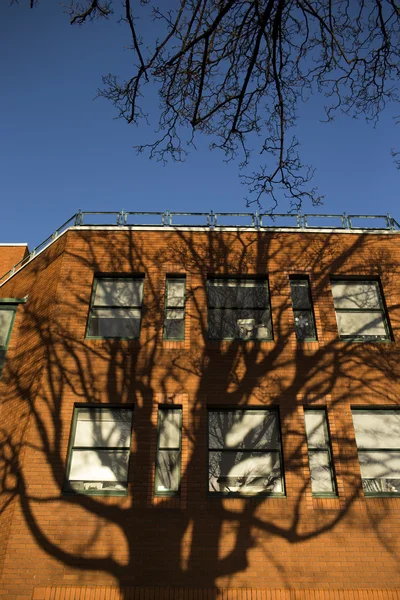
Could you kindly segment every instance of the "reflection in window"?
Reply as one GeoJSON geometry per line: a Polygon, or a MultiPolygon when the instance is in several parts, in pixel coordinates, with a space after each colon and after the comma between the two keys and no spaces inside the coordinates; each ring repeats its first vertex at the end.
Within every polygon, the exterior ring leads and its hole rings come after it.
{"type": "Polygon", "coordinates": [[[387,321],[381,295],[379,284],[377,281],[345,281],[333,280],[331,283],[339,335],[341,339],[364,340],[369,341],[390,339],[387,321]]]}
{"type": "Polygon", "coordinates": [[[327,417],[325,409],[307,409],[305,412],[305,422],[311,480],[311,486],[313,495],[319,496],[336,495],[336,490],[331,449],[328,428],[327,417]]]}
{"type": "Polygon", "coordinates": [[[92,337],[113,338],[139,338],[140,333],[141,313],[143,298],[143,278],[96,278],[94,284],[94,288],[88,326],[88,336],[92,337]]]}
{"type": "Polygon", "coordinates": [[[272,327],[268,284],[266,280],[227,279],[209,279],[208,284],[208,330],[210,338],[219,339],[272,339],[272,327]]]}
{"type": "Polygon", "coordinates": [[[352,413],[364,492],[367,495],[400,495],[400,410],[380,410],[354,409],[352,413]]]}
{"type": "Polygon", "coordinates": [[[165,314],[164,329],[164,338],[171,340],[183,340],[185,331],[185,277],[167,277],[166,284],[165,314]]]}
{"type": "Polygon", "coordinates": [[[316,340],[316,330],[311,297],[308,279],[302,278],[291,278],[290,281],[292,304],[294,316],[295,331],[297,340],[302,341],[312,341],[316,340]]]}
{"type": "Polygon", "coordinates": [[[240,410],[219,410],[213,409],[208,411],[208,448],[209,492],[227,494],[232,493],[242,495],[271,494],[284,495],[284,488],[282,468],[282,457],[280,437],[278,412],[274,410],[260,410],[256,409],[240,410]]]}
{"type": "Polygon", "coordinates": [[[6,354],[11,334],[12,327],[15,315],[16,307],[15,305],[10,305],[4,304],[0,306],[0,377],[4,366],[6,354]]]}
{"type": "Polygon", "coordinates": [[[163,407],[159,409],[158,418],[158,445],[156,466],[155,489],[156,495],[178,495],[180,487],[181,444],[182,408],[163,407]]]}
{"type": "Polygon", "coordinates": [[[74,425],[71,443],[68,473],[68,489],[85,493],[124,492],[127,488],[129,455],[131,443],[132,415],[132,410],[124,408],[99,408],[76,408],[74,415],[74,425]]]}

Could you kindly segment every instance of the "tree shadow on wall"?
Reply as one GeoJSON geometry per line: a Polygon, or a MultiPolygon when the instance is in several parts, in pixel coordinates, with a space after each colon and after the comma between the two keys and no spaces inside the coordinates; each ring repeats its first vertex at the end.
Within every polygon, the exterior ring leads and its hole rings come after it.
{"type": "MultiPolygon", "coordinates": [[[[39,549],[46,572],[52,572],[51,585],[103,585],[199,588],[253,587],[266,588],[295,588],[296,578],[308,577],[308,587],[325,587],[328,580],[342,587],[333,558],[345,527],[358,533],[364,530],[366,514],[349,407],[355,405],[398,404],[399,350],[392,344],[346,344],[338,341],[328,274],[380,276],[385,290],[393,289],[398,269],[386,254],[368,246],[363,236],[354,236],[344,246],[335,239],[252,233],[197,233],[180,231],[160,234],[163,246],[149,245],[146,233],[122,230],[118,232],[70,232],[2,287],[6,298],[30,295],[19,324],[17,348],[9,355],[2,379],[3,413],[8,415],[2,431],[2,516],[8,519],[19,510],[30,538],[25,547],[39,549]],[[118,404],[133,408],[133,434],[129,461],[128,496],[107,497],[66,492],[65,482],[74,406],[102,406],[118,404]],[[207,285],[209,277],[268,277],[274,340],[208,340],[207,285]],[[145,282],[140,341],[85,338],[94,275],[143,275],[145,282]],[[339,499],[313,501],[311,496],[303,407],[328,407],[339,499]],[[157,447],[157,406],[174,402],[183,408],[181,498],[154,497],[154,476],[157,447]],[[310,272],[318,325],[319,343],[296,343],[287,264],[291,273],[310,272]],[[165,276],[186,274],[186,342],[163,341],[165,276]],[[323,573],[308,558],[315,541],[326,566],[323,573]],[[264,410],[258,424],[249,426],[249,407],[264,410]],[[223,446],[238,431],[238,445],[223,446]]],[[[386,527],[390,504],[384,502],[367,516],[372,537],[391,561],[381,572],[398,563],[398,544],[386,527]]],[[[114,423],[106,432],[89,410],[89,425],[98,447],[121,446],[122,429],[114,423]]],[[[97,456],[102,468],[117,471],[110,463],[110,451],[97,456]]],[[[47,576],[26,568],[38,585],[47,585],[47,576]]],[[[5,563],[12,559],[13,545],[9,543],[5,563]]],[[[349,587],[355,587],[351,573],[347,571],[349,587]]],[[[391,316],[400,307],[390,305],[391,316]]]]}

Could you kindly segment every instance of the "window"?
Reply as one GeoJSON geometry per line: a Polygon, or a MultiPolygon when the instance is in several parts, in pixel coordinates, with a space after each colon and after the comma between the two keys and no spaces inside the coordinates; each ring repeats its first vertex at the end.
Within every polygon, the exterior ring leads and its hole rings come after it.
{"type": "Polygon", "coordinates": [[[88,327],[88,336],[104,338],[129,338],[138,339],[140,334],[141,315],[144,278],[95,278],[88,327]]]}
{"type": "Polygon", "coordinates": [[[209,492],[223,494],[250,495],[263,494],[284,496],[284,488],[278,411],[274,410],[249,409],[243,410],[219,410],[213,409],[208,411],[208,454],[209,492]]]}
{"type": "Polygon", "coordinates": [[[164,338],[171,340],[183,340],[185,331],[185,277],[172,277],[168,276],[166,280],[165,314],[164,327],[164,338]]]}
{"type": "Polygon", "coordinates": [[[182,410],[180,407],[160,407],[158,414],[158,442],[155,483],[155,491],[156,495],[178,495],[180,487],[181,444],[182,410]]]}
{"type": "Polygon", "coordinates": [[[132,409],[124,408],[89,408],[75,408],[67,477],[66,489],[84,493],[117,495],[126,493],[128,477],[128,466],[131,442],[132,416],[132,409]]]}
{"type": "Polygon", "coordinates": [[[400,495],[400,410],[380,410],[354,409],[352,413],[363,487],[365,495],[400,495]]]}
{"type": "Polygon", "coordinates": [[[361,340],[372,341],[390,339],[389,331],[380,289],[378,281],[333,280],[331,283],[337,322],[340,339],[361,340]]]}
{"type": "Polygon", "coordinates": [[[11,332],[15,316],[16,310],[16,305],[0,304],[0,377],[4,366],[6,354],[9,342],[11,336],[11,332]]]}
{"type": "Polygon", "coordinates": [[[336,489],[328,426],[326,413],[325,409],[307,409],[305,412],[305,423],[307,440],[312,493],[315,496],[336,496],[336,489]]]}
{"type": "Polygon", "coordinates": [[[311,297],[308,278],[291,278],[290,281],[292,303],[296,336],[297,340],[302,341],[315,341],[317,338],[311,297]]]}
{"type": "Polygon", "coordinates": [[[209,279],[208,284],[208,325],[209,337],[213,339],[256,339],[260,340],[273,338],[268,284],[267,280],[245,279],[209,279]]]}

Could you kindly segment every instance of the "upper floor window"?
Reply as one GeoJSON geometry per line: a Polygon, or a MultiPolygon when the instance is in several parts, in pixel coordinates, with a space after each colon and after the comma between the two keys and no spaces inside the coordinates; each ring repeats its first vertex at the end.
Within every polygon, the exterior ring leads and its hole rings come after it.
{"type": "Polygon", "coordinates": [[[170,340],[183,340],[185,332],[185,289],[186,285],[185,277],[167,276],[166,283],[165,311],[164,328],[164,338],[170,340]]]}
{"type": "Polygon", "coordinates": [[[368,495],[400,495],[400,410],[393,410],[353,409],[352,414],[364,493],[368,495]]]}
{"type": "Polygon", "coordinates": [[[294,318],[295,331],[297,340],[302,341],[313,341],[317,340],[315,322],[312,303],[309,284],[309,280],[306,278],[291,277],[290,279],[291,295],[294,318]]]}
{"type": "Polygon", "coordinates": [[[75,408],[73,426],[67,473],[67,482],[66,489],[91,494],[117,494],[126,493],[128,477],[128,468],[131,440],[132,418],[133,410],[128,408],[94,407],[75,408]]]}
{"type": "Polygon", "coordinates": [[[279,419],[277,410],[271,409],[267,410],[261,409],[226,410],[210,409],[208,413],[208,448],[209,492],[226,494],[249,495],[265,494],[284,495],[284,489],[279,419]]]}
{"type": "Polygon", "coordinates": [[[91,337],[110,338],[125,338],[138,339],[140,334],[144,279],[140,277],[134,278],[114,278],[104,277],[95,279],[89,318],[87,335],[91,337]]]}
{"type": "Polygon", "coordinates": [[[217,339],[245,339],[268,340],[273,338],[268,284],[267,280],[249,279],[208,279],[208,333],[210,338],[217,339]]]}
{"type": "Polygon", "coordinates": [[[331,283],[337,322],[340,339],[367,341],[385,340],[390,339],[390,335],[379,283],[378,281],[368,280],[332,280],[331,283]]]}
{"type": "Polygon", "coordinates": [[[0,304],[0,375],[1,375],[5,362],[6,353],[11,335],[12,326],[14,321],[16,310],[16,305],[0,304]]]}

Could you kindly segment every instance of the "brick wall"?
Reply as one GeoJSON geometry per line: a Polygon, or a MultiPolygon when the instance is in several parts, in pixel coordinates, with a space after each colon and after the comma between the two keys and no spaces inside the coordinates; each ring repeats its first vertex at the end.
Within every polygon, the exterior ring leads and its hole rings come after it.
{"type": "Polygon", "coordinates": [[[19,307],[0,390],[4,444],[3,485],[6,489],[2,526],[4,530],[2,592],[7,598],[120,598],[288,598],[339,597],[339,589],[354,598],[397,597],[400,581],[399,558],[400,498],[365,498],[362,489],[350,406],[399,406],[400,240],[398,235],[351,234],[102,230],[70,230],[0,289],[1,297],[29,297],[26,304],[19,307]],[[278,406],[280,414],[286,497],[223,498],[207,495],[207,408],[213,407],[278,406]],[[132,404],[134,409],[128,497],[109,497],[69,495],[62,493],[74,405],[87,402],[132,404]],[[267,275],[270,287],[274,341],[223,342],[207,341],[206,281],[208,275],[267,275]],[[338,340],[329,275],[380,277],[394,339],[387,343],[346,343],[338,340]],[[141,336],[139,341],[93,340],[85,338],[94,275],[131,274],[145,275],[141,336]],[[157,405],[171,402],[184,407],[182,493],[180,500],[153,498],[157,405]],[[327,408],[339,497],[326,499],[312,497],[304,425],[304,406],[327,408]],[[319,341],[299,344],[295,338],[289,281],[289,274],[309,274],[319,341]],[[174,342],[163,341],[165,275],[186,273],[187,281],[186,340],[174,342]]]}
{"type": "Polygon", "coordinates": [[[22,260],[28,253],[28,249],[27,245],[13,245],[0,245],[0,277],[6,273],[14,266],[22,260]]]}

